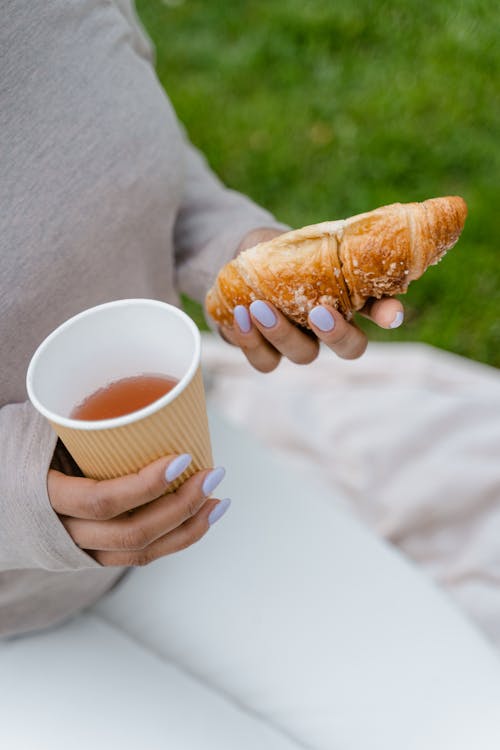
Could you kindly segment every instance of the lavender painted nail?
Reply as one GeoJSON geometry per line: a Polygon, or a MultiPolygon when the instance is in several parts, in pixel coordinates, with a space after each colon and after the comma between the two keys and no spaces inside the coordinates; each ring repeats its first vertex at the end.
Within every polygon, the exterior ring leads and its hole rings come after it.
{"type": "Polygon", "coordinates": [[[250,311],[257,320],[262,325],[267,328],[273,327],[277,322],[277,318],[273,311],[269,307],[266,303],[260,300],[258,300],[251,303],[250,307],[250,311]]]}
{"type": "Polygon", "coordinates": [[[310,311],[309,316],[310,321],[320,330],[323,332],[328,332],[333,330],[335,326],[335,320],[329,311],[324,306],[316,306],[310,311]]]}
{"type": "Polygon", "coordinates": [[[171,482],[179,477],[187,468],[190,464],[192,460],[192,456],[189,454],[181,454],[172,461],[167,468],[165,472],[165,477],[168,482],[171,482]]]}
{"type": "Polygon", "coordinates": [[[218,467],[214,469],[206,476],[202,486],[202,491],[205,496],[209,496],[222,481],[224,477],[226,472],[223,467],[218,467]]]}
{"type": "Polygon", "coordinates": [[[404,314],[402,311],[398,311],[389,327],[392,329],[399,327],[403,322],[404,318],[404,314]]]}
{"type": "Polygon", "coordinates": [[[228,509],[232,501],[228,498],[225,498],[220,501],[213,509],[209,515],[208,519],[210,526],[216,523],[225,513],[228,509]]]}
{"type": "Polygon", "coordinates": [[[234,313],[234,318],[240,330],[244,333],[248,333],[251,329],[251,321],[249,313],[246,307],[242,305],[238,305],[234,308],[233,315],[234,313]]]}

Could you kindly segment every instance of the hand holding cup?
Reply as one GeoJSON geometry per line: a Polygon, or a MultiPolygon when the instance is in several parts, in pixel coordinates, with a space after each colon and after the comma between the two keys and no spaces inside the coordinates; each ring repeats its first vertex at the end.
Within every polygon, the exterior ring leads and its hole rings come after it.
{"type": "Polygon", "coordinates": [[[209,497],[223,479],[225,472],[222,467],[197,472],[175,491],[169,493],[172,484],[190,465],[192,458],[189,454],[159,458],[136,473],[114,479],[100,480],[69,476],[52,468],[48,475],[48,494],[53,508],[75,543],[103,566],[143,566],[161,557],[183,550],[200,540],[214,523],[225,513],[231,501],[227,498],[222,500],[209,497]]]}

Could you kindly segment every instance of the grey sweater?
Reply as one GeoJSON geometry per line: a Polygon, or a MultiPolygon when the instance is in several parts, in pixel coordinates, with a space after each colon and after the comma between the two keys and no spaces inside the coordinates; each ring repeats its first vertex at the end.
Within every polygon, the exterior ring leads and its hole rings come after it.
{"type": "Polygon", "coordinates": [[[154,73],[151,46],[127,0],[2,0],[0,34],[0,358],[0,636],[46,627],[69,616],[98,599],[124,573],[122,568],[103,568],[73,543],[50,505],[45,481],[56,447],[56,435],[26,400],[25,375],[30,357],[42,338],[67,318],[88,307],[118,298],[149,297],[177,303],[180,290],[201,301],[218,268],[233,255],[241,239],[251,228],[282,226],[248,199],[225,188],[211,172],[200,154],[189,144],[154,73]]]}

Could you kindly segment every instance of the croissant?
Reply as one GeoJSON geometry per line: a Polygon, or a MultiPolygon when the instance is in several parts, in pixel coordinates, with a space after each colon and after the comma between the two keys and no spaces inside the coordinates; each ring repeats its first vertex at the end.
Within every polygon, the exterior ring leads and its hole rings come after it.
{"type": "Polygon", "coordinates": [[[455,245],[463,228],[467,212],[466,202],[458,196],[429,199],[419,203],[393,204],[343,220],[324,222],[288,232],[246,250],[222,268],[206,298],[206,308],[211,317],[220,324],[232,325],[234,306],[248,305],[255,299],[268,300],[294,322],[308,328],[308,312],[317,305],[328,304],[337,309],[349,320],[352,312],[361,309],[368,298],[378,298],[405,293],[410,282],[422,276],[428,266],[436,264],[449,248],[455,245]]]}

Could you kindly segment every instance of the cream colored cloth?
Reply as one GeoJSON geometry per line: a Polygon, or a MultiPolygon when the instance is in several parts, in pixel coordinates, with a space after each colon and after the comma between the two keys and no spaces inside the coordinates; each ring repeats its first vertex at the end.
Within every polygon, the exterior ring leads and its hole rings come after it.
{"type": "Polygon", "coordinates": [[[343,361],[325,349],[314,364],[302,368],[284,360],[273,374],[261,375],[249,366],[240,352],[208,334],[204,340],[204,361],[211,401],[226,417],[257,435],[270,449],[287,457],[294,465],[312,469],[334,489],[340,503],[347,504],[368,524],[411,557],[442,585],[493,640],[500,647],[500,376],[496,370],[428,346],[417,344],[371,344],[361,360],[343,361]]]}
{"type": "Polygon", "coordinates": [[[89,611],[54,630],[0,643],[1,700],[0,705],[0,747],[6,750],[131,750],[157,748],[164,750],[498,750],[500,746],[500,659],[475,627],[464,620],[457,608],[423,573],[337,505],[329,487],[312,475],[302,476],[265,451],[262,441],[229,424],[212,409],[209,414],[215,459],[229,468],[220,492],[234,499],[229,512],[197,543],[183,553],[165,556],[149,566],[134,569],[89,611]]]}

